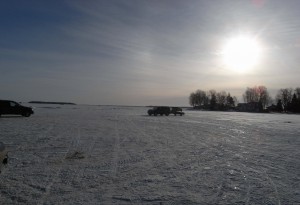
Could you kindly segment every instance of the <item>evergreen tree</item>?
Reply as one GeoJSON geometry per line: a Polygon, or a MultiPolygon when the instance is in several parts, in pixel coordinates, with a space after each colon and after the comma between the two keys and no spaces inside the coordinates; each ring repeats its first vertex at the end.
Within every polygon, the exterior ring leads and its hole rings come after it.
{"type": "Polygon", "coordinates": [[[278,99],[276,107],[277,109],[277,111],[282,112],[283,111],[283,107],[281,99],[278,99]]]}
{"type": "Polygon", "coordinates": [[[229,92],[226,98],[226,104],[228,108],[232,108],[236,105],[235,104],[233,97],[232,98],[229,92]]]}
{"type": "Polygon", "coordinates": [[[294,92],[291,103],[290,104],[290,111],[295,112],[297,112],[297,101],[298,101],[295,93],[294,92]]]}
{"type": "Polygon", "coordinates": [[[211,110],[215,110],[216,108],[217,102],[216,98],[216,94],[214,93],[211,94],[210,104],[210,108],[211,110]]]}

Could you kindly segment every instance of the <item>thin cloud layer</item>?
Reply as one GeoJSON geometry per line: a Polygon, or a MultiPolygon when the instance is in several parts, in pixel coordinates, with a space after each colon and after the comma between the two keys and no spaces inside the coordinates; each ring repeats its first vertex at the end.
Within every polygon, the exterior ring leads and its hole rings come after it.
{"type": "Polygon", "coordinates": [[[29,0],[27,4],[11,1],[3,4],[0,9],[0,55],[0,92],[3,98],[22,100],[61,100],[92,104],[125,104],[138,105],[159,104],[188,105],[188,94],[196,89],[224,89],[240,96],[246,87],[262,83],[271,89],[298,86],[295,76],[299,76],[298,61],[299,57],[300,25],[298,15],[299,1],[264,1],[258,4],[252,1],[97,1],[93,2],[77,1],[56,1],[44,3],[29,0]],[[264,50],[260,64],[247,74],[234,73],[223,65],[219,52],[226,39],[241,33],[251,34],[262,43],[264,50]]]}

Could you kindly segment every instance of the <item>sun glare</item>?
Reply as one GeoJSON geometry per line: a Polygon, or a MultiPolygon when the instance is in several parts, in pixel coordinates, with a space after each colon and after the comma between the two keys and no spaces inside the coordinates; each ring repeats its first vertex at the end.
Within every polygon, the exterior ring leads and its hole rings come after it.
{"type": "Polygon", "coordinates": [[[224,47],[222,51],[223,60],[226,66],[230,69],[240,73],[244,73],[253,69],[256,64],[258,63],[261,52],[260,53],[261,50],[259,45],[256,40],[249,37],[243,36],[238,36],[240,37],[233,38],[228,40],[224,47]]]}

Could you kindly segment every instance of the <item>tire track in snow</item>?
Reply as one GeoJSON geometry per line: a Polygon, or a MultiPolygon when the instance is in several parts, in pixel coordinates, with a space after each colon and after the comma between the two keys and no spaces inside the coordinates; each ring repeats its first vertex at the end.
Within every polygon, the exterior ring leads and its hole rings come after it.
{"type": "MultiPolygon", "coordinates": [[[[211,165],[214,166],[226,165],[227,161],[235,161],[236,156],[242,156],[235,151],[230,149],[229,147],[234,146],[240,147],[239,144],[243,142],[241,142],[241,138],[244,133],[242,130],[236,129],[225,129],[224,125],[220,126],[215,124],[214,128],[207,139],[203,142],[195,141],[195,144],[203,146],[207,151],[204,151],[201,155],[205,153],[217,153],[221,154],[216,162],[217,164],[211,165]],[[217,138],[218,146],[212,146],[217,138]],[[220,128],[223,131],[219,131],[220,128]],[[234,138],[231,141],[230,138],[234,138]],[[223,145],[225,149],[223,151],[223,145]],[[226,156],[226,158],[223,157],[226,156]]],[[[217,191],[211,199],[206,199],[213,203],[219,203],[224,192],[223,187],[227,186],[227,181],[223,178],[227,176],[223,170],[220,175],[218,180],[215,180],[221,182],[217,186],[217,191]]],[[[231,165],[231,169],[239,170],[238,174],[245,174],[246,170],[242,168],[243,163],[242,165],[237,165],[233,167],[231,165]]],[[[247,204],[249,202],[250,188],[249,183],[247,183],[247,192],[245,200],[247,204]]],[[[180,134],[184,136],[188,133],[185,132],[191,130],[184,126],[185,130],[181,130],[180,134]]],[[[206,125],[211,125],[213,124],[207,123],[197,122],[206,125]]],[[[180,120],[178,120],[185,123],[189,123],[189,121],[180,120]]],[[[245,176],[241,180],[246,180],[245,176]]],[[[203,129],[207,131],[207,128],[203,129]]],[[[188,138],[184,140],[189,140],[188,138]]],[[[198,164],[199,166],[199,161],[198,164]]]]}
{"type": "MultiPolygon", "coordinates": [[[[279,196],[276,185],[266,172],[266,170],[262,170],[254,169],[248,166],[246,166],[247,162],[242,155],[244,155],[244,152],[240,153],[241,149],[235,150],[231,150],[229,149],[225,151],[230,155],[227,157],[228,161],[234,161],[236,156],[239,156],[243,158],[243,161],[235,161],[235,166],[230,166],[234,169],[240,169],[244,176],[244,180],[246,184],[246,188],[245,190],[246,192],[244,200],[246,205],[248,205],[250,200],[250,195],[251,187],[249,183],[249,179],[247,179],[252,177],[249,173],[250,172],[254,172],[262,176],[261,177],[260,179],[265,178],[268,180],[274,191],[276,196],[277,204],[281,205],[280,199],[279,196]],[[237,164],[241,163],[241,165],[237,164]]],[[[256,131],[251,129],[246,131],[251,135],[249,136],[245,134],[247,133],[238,129],[230,129],[226,132],[224,133],[219,134],[227,137],[234,138],[234,142],[231,140],[229,145],[245,148],[242,144],[249,144],[249,142],[252,142],[252,136],[259,135],[256,131]]],[[[257,148],[253,145],[247,147],[247,152],[245,153],[261,153],[262,151],[261,149],[257,148]]],[[[267,166],[266,163],[265,166],[267,166]]]]}
{"type": "MultiPolygon", "coordinates": [[[[140,196],[137,194],[136,193],[133,187],[129,186],[128,188],[129,188],[132,195],[137,197],[134,199],[131,197],[127,195],[128,196],[117,197],[119,196],[113,196],[112,198],[116,200],[127,201],[131,203],[140,204],[143,202],[140,196]]],[[[143,153],[139,153],[141,154],[137,157],[131,158],[131,160],[126,160],[120,161],[122,160],[116,161],[116,166],[118,167],[125,164],[126,162],[130,162],[128,163],[131,164],[136,161],[137,162],[145,161],[146,157],[140,155],[143,153]],[[124,162],[124,164],[122,163],[120,162],[124,162]]],[[[139,128],[133,123],[132,118],[127,118],[127,117],[124,119],[122,119],[122,123],[124,123],[123,128],[126,126],[127,130],[130,126],[130,130],[131,129],[139,130],[141,128],[139,128]]],[[[134,168],[133,168],[126,171],[123,171],[121,174],[127,173],[132,177],[130,178],[135,180],[133,181],[137,181],[136,176],[130,172],[134,170],[134,168]]],[[[120,135],[119,130],[121,129],[120,127],[116,130],[119,132],[117,132],[119,139],[119,147],[121,142],[120,139],[120,135]]],[[[126,137],[128,137],[127,135],[126,137]]],[[[124,151],[126,151],[125,149],[124,151]]]]}
{"type": "MultiPolygon", "coordinates": [[[[141,198],[136,192],[132,186],[129,186],[130,191],[133,196],[137,196],[133,199],[133,198],[127,195],[128,196],[114,196],[112,190],[110,190],[111,199],[124,201],[128,201],[128,202],[137,204],[141,204],[144,202],[141,198]]],[[[154,144],[153,143],[152,136],[146,135],[145,133],[139,126],[135,124],[131,118],[126,118],[121,120],[126,126],[126,128],[130,127],[130,129],[135,130],[144,138],[141,139],[147,139],[150,146],[154,144]]],[[[147,172],[149,169],[148,167],[152,167],[150,168],[151,170],[154,163],[154,159],[147,157],[144,156],[142,152],[140,154],[139,152],[138,162],[143,161],[143,164],[147,163],[149,165],[148,166],[143,166],[144,169],[146,167],[147,172]],[[149,164],[149,160],[151,161],[149,164]]],[[[133,181],[137,181],[136,176],[136,175],[130,172],[135,171],[137,171],[133,168],[122,172],[123,173],[119,173],[122,174],[126,173],[126,175],[130,175],[131,181],[133,178],[133,181]]],[[[112,170],[116,170],[116,166],[118,169],[120,162],[116,156],[115,155],[113,162],[112,170]]],[[[118,146],[120,146],[121,140],[120,142],[120,137],[118,129],[121,130],[120,126],[117,130],[118,138],[119,136],[118,146]]],[[[129,163],[132,163],[132,160],[129,160],[129,163]]],[[[120,172],[117,169],[117,172],[111,172],[114,173],[120,172]]],[[[110,200],[110,204],[114,203],[110,200]]],[[[138,137],[134,139],[138,140],[138,137]]],[[[111,175],[114,176],[114,175],[115,174],[111,175]]],[[[123,127],[124,129],[124,124],[123,127]]]]}
{"type": "MultiPolygon", "coordinates": [[[[162,145],[158,145],[156,141],[154,140],[154,136],[158,136],[161,135],[156,128],[155,130],[154,128],[153,132],[150,133],[152,134],[147,133],[144,129],[139,126],[134,122],[131,120],[130,122],[135,129],[143,136],[143,139],[147,139],[149,143],[149,146],[154,146],[152,145],[160,146],[162,145]]],[[[171,155],[169,156],[174,156],[172,157],[176,158],[176,155],[175,155],[173,150],[167,146],[166,147],[171,155]]],[[[156,159],[154,159],[144,156],[145,159],[149,159],[147,161],[151,160],[151,165],[156,164],[154,163],[158,160],[156,159]]],[[[144,197],[138,196],[140,201],[140,203],[147,202],[147,199],[144,197]]],[[[162,119],[167,119],[160,116],[156,116],[158,117],[155,119],[160,119],[159,123],[163,123],[162,119]]],[[[155,198],[154,200],[161,203],[162,203],[164,202],[165,201],[159,198],[155,198]]],[[[166,150],[161,147],[162,148],[157,148],[156,151],[161,152],[161,150],[166,150]]],[[[175,166],[179,167],[179,166],[176,161],[173,161],[174,164],[175,162],[175,166]]],[[[176,177],[178,177],[179,176],[175,173],[172,174],[176,177]]],[[[168,139],[167,142],[168,144],[168,139]]],[[[165,159],[164,161],[166,162],[165,159]]],[[[149,199],[152,200],[153,200],[153,199],[149,199]]],[[[160,139],[162,139],[161,137],[160,139]]],[[[164,156],[163,154],[162,156],[164,156]]],[[[159,160],[161,160],[160,158],[159,160]]],[[[147,197],[149,197],[148,195],[147,197]]]]}
{"type": "Polygon", "coordinates": [[[117,123],[117,121],[116,121],[114,126],[114,130],[115,134],[114,133],[115,138],[113,154],[112,162],[111,173],[112,177],[114,177],[115,178],[117,174],[118,170],[119,153],[120,151],[120,140],[119,129],[117,123]]]}
{"type": "MultiPolygon", "coordinates": [[[[69,145],[66,150],[65,152],[61,152],[62,154],[62,156],[58,162],[59,162],[59,164],[57,170],[53,175],[51,171],[49,175],[48,174],[48,179],[51,178],[50,182],[46,185],[44,194],[42,195],[40,200],[38,204],[40,205],[45,203],[46,200],[49,195],[53,185],[57,182],[60,175],[61,171],[63,167],[64,162],[66,159],[66,158],[72,147],[72,143],[69,143],[69,145]]],[[[60,138],[52,138],[53,141],[56,141],[60,138]]],[[[48,152],[48,153],[47,159],[50,155],[49,154],[51,152],[48,152]]],[[[77,136],[80,138],[80,135],[77,136]]],[[[77,142],[79,140],[78,138],[77,142]]],[[[52,171],[52,169],[49,170],[52,171]]]]}
{"type": "Polygon", "coordinates": [[[62,169],[63,163],[65,161],[67,154],[69,151],[71,146],[69,146],[67,150],[64,154],[60,161],[60,164],[58,169],[55,173],[54,176],[51,176],[52,179],[49,184],[45,187],[45,191],[41,198],[39,203],[38,203],[39,205],[44,204],[45,201],[49,195],[52,187],[54,183],[56,183],[57,182],[62,169]]]}
{"type": "MultiPolygon", "coordinates": [[[[107,193],[109,197],[109,204],[113,204],[113,200],[116,199],[114,195],[115,191],[115,182],[118,172],[118,165],[120,150],[120,138],[118,124],[119,118],[118,114],[115,115],[114,130],[114,135],[115,139],[113,153],[112,152],[113,156],[111,162],[111,167],[110,175],[112,182],[112,184],[110,185],[108,190],[107,193]]],[[[131,202],[131,199],[130,200],[131,202]]]]}
{"type": "Polygon", "coordinates": [[[280,205],[281,205],[281,203],[277,188],[277,187],[273,181],[269,176],[266,171],[265,169],[264,172],[264,173],[266,177],[272,186],[275,192],[276,197],[277,201],[277,204],[280,205]]]}
{"type": "MultiPolygon", "coordinates": [[[[39,185],[37,185],[31,177],[28,177],[28,181],[31,183],[24,183],[25,186],[27,186],[36,191],[39,193],[44,193],[46,189],[43,187],[39,185]]],[[[50,132],[54,129],[55,120],[50,126],[37,136],[36,140],[38,141],[48,135],[46,134],[50,132]]],[[[31,142],[31,144],[28,140],[23,144],[18,146],[15,151],[24,151],[21,149],[27,149],[36,144],[31,142]]],[[[45,157],[38,154],[37,153],[39,152],[35,152],[31,155],[38,157],[38,162],[41,162],[42,159],[44,159],[48,158],[49,154],[48,152],[45,157]]],[[[17,159],[16,157],[15,159],[17,159]]]]}
{"type": "MultiPolygon", "coordinates": [[[[78,136],[76,140],[75,138],[75,143],[72,143],[73,147],[74,147],[72,151],[76,152],[77,151],[82,152],[86,157],[91,156],[91,154],[94,149],[97,139],[96,135],[95,137],[94,135],[90,141],[89,139],[89,143],[81,144],[80,145],[81,131],[79,127],[78,128],[78,136]]],[[[85,168],[80,170],[77,170],[76,172],[71,179],[68,184],[69,185],[71,181],[78,179],[78,177],[83,175],[83,172],[84,174],[87,168],[88,170],[88,166],[85,166],[85,168]]]]}
{"type": "MultiPolygon", "coordinates": [[[[49,139],[47,138],[47,134],[53,130],[55,126],[56,122],[55,118],[46,128],[42,127],[43,131],[37,134],[36,137],[32,138],[32,135],[28,134],[22,135],[22,139],[17,141],[22,144],[15,146],[11,144],[8,145],[9,149],[9,152],[16,152],[14,153],[20,152],[24,152],[24,151],[28,152],[28,150],[33,150],[36,148],[36,144],[40,143],[40,141],[45,139],[45,138],[49,139]],[[29,138],[27,137],[30,136],[29,138]],[[35,140],[34,142],[32,141],[35,140]]],[[[28,191],[29,189],[33,192],[37,194],[44,194],[46,189],[41,185],[40,185],[35,182],[35,178],[32,178],[31,175],[27,177],[28,182],[23,181],[23,184],[26,188],[28,191]]],[[[33,156],[37,157],[38,162],[41,162],[41,160],[46,158],[50,155],[49,154],[48,152],[45,157],[45,155],[37,154],[40,153],[36,151],[36,152],[31,153],[31,156],[33,156]]],[[[20,163],[25,159],[21,159],[14,157],[13,159],[20,163]]],[[[22,155],[22,157],[28,156],[28,154],[24,154],[26,155],[22,155]]],[[[9,178],[10,184],[15,181],[10,180],[9,178]]],[[[12,198],[10,194],[6,197],[12,198]]],[[[19,200],[25,200],[20,197],[17,197],[21,199],[19,200]]],[[[2,195],[2,191],[1,190],[0,195],[2,195]]],[[[7,191],[3,193],[9,193],[7,191]]],[[[36,125],[34,128],[37,129],[36,125]]],[[[32,123],[30,126],[32,128],[32,123]]]]}

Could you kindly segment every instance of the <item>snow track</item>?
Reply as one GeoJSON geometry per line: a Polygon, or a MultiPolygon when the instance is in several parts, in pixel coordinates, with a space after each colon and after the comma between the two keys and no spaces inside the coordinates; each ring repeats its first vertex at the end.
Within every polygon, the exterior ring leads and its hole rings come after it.
{"type": "Polygon", "coordinates": [[[8,166],[0,176],[0,204],[243,204],[247,205],[258,204],[300,204],[300,153],[299,149],[300,143],[299,134],[300,120],[299,115],[259,114],[241,113],[205,112],[187,111],[185,116],[163,116],[151,117],[146,115],[147,108],[131,107],[95,106],[62,106],[61,109],[52,109],[36,108],[36,114],[28,118],[16,117],[0,118],[0,141],[4,142],[10,150],[8,166]]]}

